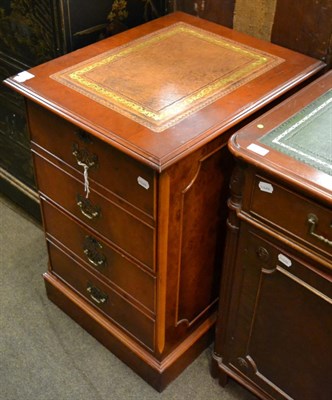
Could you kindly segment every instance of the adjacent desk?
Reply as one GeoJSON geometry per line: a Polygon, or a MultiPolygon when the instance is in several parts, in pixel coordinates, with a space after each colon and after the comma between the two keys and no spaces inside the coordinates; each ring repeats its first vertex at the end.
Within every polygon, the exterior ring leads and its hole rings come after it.
{"type": "Polygon", "coordinates": [[[214,373],[224,385],[229,375],[246,386],[262,399],[312,399],[329,400],[332,392],[331,372],[332,366],[332,136],[332,71],[324,76],[239,131],[230,140],[230,149],[238,163],[231,181],[232,193],[229,203],[228,233],[225,252],[213,365],[214,373]]]}

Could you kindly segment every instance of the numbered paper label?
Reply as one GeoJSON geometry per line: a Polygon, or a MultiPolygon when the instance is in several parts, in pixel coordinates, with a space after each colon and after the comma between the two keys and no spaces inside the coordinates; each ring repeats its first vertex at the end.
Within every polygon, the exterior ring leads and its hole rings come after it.
{"type": "Polygon", "coordinates": [[[273,192],[273,188],[272,184],[271,184],[267,182],[260,181],[259,183],[259,187],[261,191],[269,193],[272,193],[273,192]]]}
{"type": "Polygon", "coordinates": [[[284,255],[280,253],[278,256],[278,260],[286,266],[289,267],[291,267],[292,263],[290,259],[284,255]]]}
{"type": "Polygon", "coordinates": [[[247,145],[247,149],[253,152],[262,156],[264,156],[269,153],[269,150],[264,148],[260,146],[255,144],[256,143],[253,143],[248,146],[247,145]]]}
{"type": "Polygon", "coordinates": [[[138,184],[147,190],[148,190],[150,186],[148,181],[143,178],[140,175],[137,179],[138,184]]]}
{"type": "Polygon", "coordinates": [[[34,78],[34,75],[30,73],[27,71],[23,71],[19,73],[12,79],[20,83],[26,82],[24,81],[34,78]]]}

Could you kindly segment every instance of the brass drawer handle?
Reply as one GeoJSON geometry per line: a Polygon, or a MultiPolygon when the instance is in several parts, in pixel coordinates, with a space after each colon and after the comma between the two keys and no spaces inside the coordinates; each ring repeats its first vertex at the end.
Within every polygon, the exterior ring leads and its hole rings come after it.
{"type": "Polygon", "coordinates": [[[87,258],[90,263],[91,264],[96,267],[104,267],[107,263],[105,255],[99,251],[102,247],[102,246],[99,241],[98,241],[93,237],[88,235],[85,238],[83,246],[83,251],[87,258]]]}
{"type": "Polygon", "coordinates": [[[89,294],[91,299],[96,303],[98,304],[102,304],[106,303],[108,299],[108,295],[104,293],[99,289],[88,282],[87,287],[87,289],[86,289],[89,294]]]}
{"type": "Polygon", "coordinates": [[[84,198],[80,195],[77,195],[77,204],[80,209],[81,213],[87,218],[91,220],[95,219],[99,217],[101,213],[101,210],[99,206],[93,205],[92,204],[88,199],[84,198]]]}
{"type": "Polygon", "coordinates": [[[98,156],[94,154],[90,154],[86,148],[81,149],[80,150],[78,144],[74,143],[73,145],[73,149],[72,153],[75,157],[78,165],[88,169],[93,167],[97,167],[98,163],[98,156]]]}
{"type": "Polygon", "coordinates": [[[318,217],[314,214],[310,213],[312,214],[308,214],[307,221],[309,225],[309,234],[313,236],[317,239],[325,243],[330,246],[332,246],[332,241],[330,240],[329,240],[323,236],[316,233],[315,231],[316,227],[318,224],[318,217]]]}

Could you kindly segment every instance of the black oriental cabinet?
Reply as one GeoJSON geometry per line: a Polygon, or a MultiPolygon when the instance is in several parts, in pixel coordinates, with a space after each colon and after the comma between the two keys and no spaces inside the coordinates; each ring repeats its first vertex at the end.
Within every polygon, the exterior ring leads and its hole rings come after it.
{"type": "MultiPolygon", "coordinates": [[[[59,56],[131,27],[135,26],[163,14],[165,7],[164,0],[99,0],[95,2],[88,0],[0,0],[0,80],[59,56]]],[[[0,89],[0,191],[22,206],[30,213],[36,217],[40,217],[39,205],[36,188],[25,115],[23,98],[1,84],[0,89]]]]}

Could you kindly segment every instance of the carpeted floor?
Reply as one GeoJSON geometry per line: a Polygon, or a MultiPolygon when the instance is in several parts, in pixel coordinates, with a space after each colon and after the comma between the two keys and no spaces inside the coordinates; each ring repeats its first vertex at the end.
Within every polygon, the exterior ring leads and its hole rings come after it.
{"type": "Polygon", "coordinates": [[[54,305],[46,297],[42,276],[47,267],[47,258],[43,230],[21,210],[5,198],[0,196],[0,396],[0,400],[144,400],[158,399],[163,400],[255,400],[254,396],[232,380],[224,389],[210,376],[209,369],[211,348],[204,351],[163,393],[159,394],[54,305]]]}

